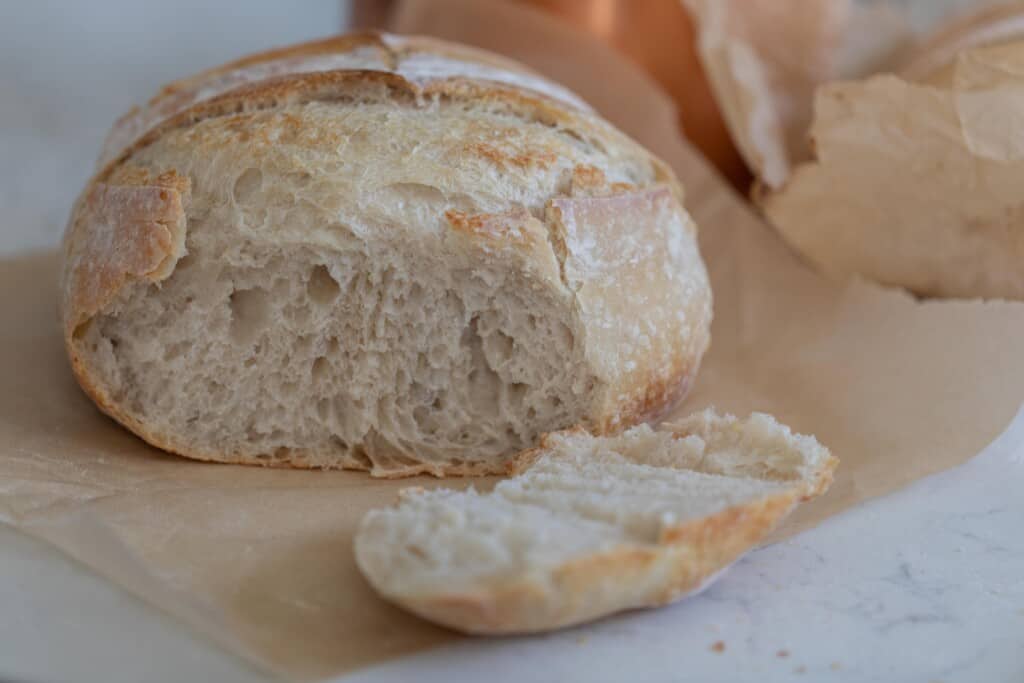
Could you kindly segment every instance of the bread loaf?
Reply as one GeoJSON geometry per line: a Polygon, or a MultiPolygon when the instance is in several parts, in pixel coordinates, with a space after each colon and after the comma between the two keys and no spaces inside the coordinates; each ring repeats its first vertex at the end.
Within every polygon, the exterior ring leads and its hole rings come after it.
{"type": "Polygon", "coordinates": [[[710,339],[711,296],[692,221],[681,206],[682,190],[667,166],[603,120],[570,92],[501,57],[435,41],[373,34],[345,37],[257,55],[167,86],[150,103],[120,119],[107,139],[96,174],[75,204],[65,238],[62,315],[66,346],[76,377],[98,406],[151,444],[189,457],[228,462],[369,470],[377,476],[503,472],[510,457],[548,431],[580,425],[603,435],[662,414],[688,390],[710,339]]]}
{"type": "Polygon", "coordinates": [[[643,424],[617,437],[594,437],[578,430],[546,436],[540,448],[524,457],[525,472],[498,484],[492,493],[407,490],[396,507],[367,513],[355,541],[357,565],[381,596],[425,618],[465,632],[487,634],[536,632],[574,624],[626,609],[661,605],[700,589],[738,557],[762,540],[800,501],[821,494],[829,486],[837,460],[812,437],[796,435],[767,415],[756,414],[742,420],[708,411],[656,431],[643,424]]]}

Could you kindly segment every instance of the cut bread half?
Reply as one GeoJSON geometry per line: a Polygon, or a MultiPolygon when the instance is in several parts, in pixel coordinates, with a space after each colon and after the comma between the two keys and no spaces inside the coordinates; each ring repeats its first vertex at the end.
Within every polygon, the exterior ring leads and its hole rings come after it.
{"type": "Polygon", "coordinates": [[[506,634],[544,631],[587,621],[623,610],[665,604],[702,588],[727,566],[760,541],[799,503],[826,491],[838,460],[812,437],[795,434],[769,416],[756,413],[743,420],[706,411],[656,430],[643,424],[615,437],[595,437],[580,429],[548,434],[539,447],[523,455],[519,474],[498,484],[492,492],[406,489],[396,507],[368,512],[354,541],[358,565],[373,587],[385,598],[422,617],[460,631],[478,634],[506,634]]]}
{"type": "Polygon", "coordinates": [[[712,295],[694,224],[682,205],[683,191],[667,166],[599,117],[567,90],[493,55],[437,41],[372,34],[327,40],[252,57],[174,84],[113,128],[99,171],[76,203],[66,234],[62,305],[66,349],[79,384],[101,409],[156,447],[197,459],[270,466],[363,469],[377,476],[505,474],[509,462],[546,432],[582,425],[596,433],[613,433],[664,414],[690,389],[710,339],[712,295]]]}

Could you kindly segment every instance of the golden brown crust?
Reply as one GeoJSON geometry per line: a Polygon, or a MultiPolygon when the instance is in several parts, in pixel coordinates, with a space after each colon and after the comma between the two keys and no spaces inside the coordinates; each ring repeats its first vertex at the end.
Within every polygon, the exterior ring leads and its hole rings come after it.
{"type": "Polygon", "coordinates": [[[228,92],[197,103],[169,117],[147,131],[123,150],[99,171],[92,182],[101,182],[136,151],[145,147],[172,130],[189,127],[208,119],[298,104],[338,100],[373,87],[386,90],[388,98],[397,103],[403,101],[414,102],[435,97],[455,100],[499,103],[547,125],[571,125],[594,134],[608,134],[611,130],[608,125],[599,126],[594,118],[578,112],[572,112],[537,93],[527,93],[516,88],[491,82],[486,83],[458,77],[433,80],[422,86],[408,80],[399,74],[382,71],[350,69],[285,75],[239,86],[228,92]]]}
{"type": "MultiPolygon", "coordinates": [[[[101,157],[101,168],[119,156],[155,126],[182,113],[205,100],[223,95],[251,84],[313,72],[371,70],[379,72],[399,72],[406,77],[407,66],[414,71],[427,65],[426,82],[437,80],[437,65],[429,62],[439,58],[497,72],[518,75],[519,80],[530,80],[537,85],[543,80],[530,69],[509,59],[466,46],[454,45],[426,37],[396,36],[373,32],[363,32],[258,53],[171,83],[161,89],[145,106],[133,108],[117,121],[106,141],[101,157]],[[360,51],[370,47],[370,54],[360,51]]],[[[477,74],[485,81],[488,74],[477,74]]]]}
{"type": "Polygon", "coordinates": [[[647,381],[639,384],[635,393],[620,404],[615,414],[608,415],[605,420],[594,426],[597,434],[613,434],[632,426],[648,422],[655,422],[667,414],[684,399],[691,390],[699,370],[700,362],[707,345],[696,355],[685,353],[681,354],[672,371],[666,375],[660,372],[652,375],[647,381]]]}
{"type": "MultiPolygon", "coordinates": [[[[471,47],[449,43],[428,37],[396,36],[374,32],[365,32],[339,36],[253,54],[166,85],[142,108],[133,108],[114,125],[115,134],[129,119],[152,119],[158,122],[185,113],[185,109],[202,103],[205,89],[211,89],[216,97],[246,86],[280,78],[287,79],[310,71],[315,72],[324,65],[309,64],[309,57],[346,57],[365,47],[376,48],[375,56],[380,57],[381,69],[337,66],[333,71],[374,71],[378,73],[395,72],[405,59],[415,67],[419,57],[442,58],[489,67],[495,70],[530,77],[539,84],[543,81],[536,72],[519,63],[501,56],[471,47]],[[252,80],[245,74],[258,66],[277,66],[277,71],[252,73],[252,80]]],[[[432,73],[426,79],[427,83],[438,80],[444,81],[453,79],[432,73]]],[[[126,140],[125,149],[135,140],[126,140]]],[[[124,150],[120,148],[115,156],[120,156],[124,150]]]]}
{"type": "Polygon", "coordinates": [[[379,49],[382,54],[390,56],[393,54],[378,31],[362,31],[276,48],[254,53],[201,72],[193,76],[173,82],[163,87],[159,93],[178,91],[231,71],[259,64],[293,58],[350,52],[362,47],[374,47],[379,49]]]}
{"type": "Polygon", "coordinates": [[[303,57],[348,53],[363,47],[377,48],[389,69],[393,69],[398,65],[400,57],[421,53],[480,63],[511,71],[534,74],[535,72],[519,62],[469,46],[457,45],[426,36],[392,36],[376,31],[361,31],[255,53],[171,83],[163,87],[153,100],[157,100],[164,94],[190,89],[206,81],[229,72],[260,64],[303,57]]]}
{"type": "Polygon", "coordinates": [[[77,326],[106,306],[129,279],[145,279],[155,282],[167,276],[184,250],[185,211],[190,185],[188,180],[171,171],[150,180],[147,172],[125,172],[119,184],[97,183],[91,186],[75,208],[75,222],[70,229],[71,239],[67,245],[66,280],[64,311],[65,334],[71,335],[77,326]]]}
{"type": "Polygon", "coordinates": [[[536,71],[521,63],[498,54],[469,46],[446,41],[427,36],[393,36],[386,34],[376,34],[386,43],[391,42],[390,47],[394,54],[399,57],[415,54],[437,55],[459,60],[479,63],[508,71],[534,75],[539,75],[536,71]]]}
{"type": "MultiPolygon", "coordinates": [[[[472,507],[463,507],[458,497],[445,498],[442,508],[406,508],[401,522],[369,514],[355,541],[360,568],[384,597],[429,620],[472,634],[508,634],[533,633],[564,627],[625,610],[661,605],[700,590],[743,554],[762,542],[800,502],[825,492],[838,461],[811,437],[796,435],[763,414],[745,421],[704,411],[676,427],[665,425],[672,439],[697,434],[714,442],[716,434],[725,438],[746,424],[764,425],[765,418],[775,428],[742,448],[745,467],[736,475],[718,474],[715,483],[724,492],[731,483],[745,488],[751,484],[748,473],[772,460],[758,458],[762,448],[777,456],[780,436],[793,459],[784,471],[769,473],[745,501],[696,517],[673,522],[665,517],[654,534],[621,540],[609,533],[606,544],[589,545],[589,550],[546,564],[542,556],[527,556],[526,564],[501,565],[479,574],[453,572],[462,579],[447,583],[430,568],[421,582],[416,569],[408,565],[399,574],[390,574],[392,549],[405,546],[380,546],[381,535],[414,522],[408,515],[444,518],[454,510],[475,509],[488,501],[473,496],[472,507]]],[[[542,469],[542,490],[555,497],[561,488],[550,484],[572,477],[572,490],[584,495],[604,491],[608,472],[599,469],[588,476],[587,450],[602,468],[603,442],[578,428],[545,435],[538,447],[522,454],[516,463],[516,475],[548,456],[557,462],[564,444],[571,443],[572,469],[542,469]],[[579,438],[595,442],[582,447],[579,438]]],[[[538,500],[520,497],[537,482],[526,479],[504,503],[533,506],[538,500]]],[[[673,465],[658,455],[648,466],[687,469],[688,455],[673,465]]],[[[585,497],[584,518],[595,519],[590,499],[585,497]]],[[[561,516],[559,505],[540,502],[552,515],[561,516]]],[[[722,447],[735,460],[737,447],[727,440],[722,447]]],[[[502,515],[514,520],[516,508],[500,507],[502,515]]],[[[493,526],[489,525],[464,531],[471,536],[493,526]]],[[[608,521],[627,528],[630,522],[612,518],[608,521]]],[[[408,503],[417,504],[416,493],[410,491],[408,503]]],[[[410,539],[403,533],[384,537],[410,539]]],[[[459,536],[444,543],[462,543],[459,536]]],[[[535,523],[542,526],[548,522],[539,517],[535,523]]],[[[710,473],[701,466],[695,472],[710,473]]],[[[578,510],[573,503],[566,510],[578,510]]]]}
{"type": "Polygon", "coordinates": [[[553,570],[551,584],[528,578],[490,587],[467,590],[429,598],[398,598],[398,602],[411,611],[430,620],[466,633],[491,635],[529,633],[571,626],[610,612],[626,609],[663,605],[701,588],[708,580],[766,537],[799,501],[798,489],[788,489],[781,493],[729,508],[710,516],[685,522],[666,529],[655,546],[624,545],[606,552],[572,560],[553,570]],[[626,605],[622,603],[622,593],[629,594],[626,605]]]}
{"type": "Polygon", "coordinates": [[[710,341],[711,293],[696,245],[689,242],[694,229],[668,184],[598,197],[559,198],[548,203],[554,238],[564,252],[563,267],[567,286],[574,291],[592,346],[615,352],[611,359],[594,358],[595,363],[606,367],[618,376],[590,428],[601,434],[610,434],[662,415],[686,395],[699,368],[700,361],[710,341]],[[666,247],[671,256],[667,269],[649,267],[650,246],[666,247]]]}
{"type": "Polygon", "coordinates": [[[540,223],[525,208],[499,214],[468,214],[459,211],[451,210],[445,212],[445,217],[452,229],[465,234],[475,239],[491,242],[509,243],[524,246],[531,246],[544,237],[538,227],[540,223]]]}

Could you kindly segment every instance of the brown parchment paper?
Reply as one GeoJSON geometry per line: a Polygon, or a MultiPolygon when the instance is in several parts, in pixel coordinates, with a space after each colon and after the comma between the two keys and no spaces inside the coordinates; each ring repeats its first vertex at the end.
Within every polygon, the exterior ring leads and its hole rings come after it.
{"type": "MultiPolygon", "coordinates": [[[[269,470],[192,462],[156,452],[97,412],[74,384],[63,355],[56,322],[56,256],[50,252],[0,260],[0,519],[55,545],[111,580],[172,614],[231,651],[288,678],[310,681],[447,642],[458,637],[400,612],[377,599],[355,569],[351,547],[354,526],[369,507],[388,504],[403,485],[439,485],[436,480],[379,481],[358,473],[269,470]]],[[[755,409],[771,412],[800,431],[814,433],[842,459],[835,486],[827,496],[801,510],[782,533],[793,533],[859,502],[892,491],[917,478],[961,463],[981,450],[1005,428],[1024,399],[1024,366],[1017,351],[1024,334],[1024,304],[916,301],[904,294],[857,282],[844,286],[827,283],[799,262],[680,138],[672,106],[644,75],[605,48],[536,13],[504,5],[457,0],[406,3],[400,18],[405,26],[503,51],[568,84],[629,133],[670,161],[686,185],[689,207],[698,222],[715,292],[714,340],[695,391],[680,413],[711,404],[741,414],[755,409]]],[[[453,480],[443,485],[487,487],[490,481],[453,480]]]]}
{"type": "Polygon", "coordinates": [[[937,296],[978,295],[1024,299],[1024,281],[1021,277],[1024,242],[1019,236],[1024,159],[1024,3],[1017,3],[956,30],[947,40],[951,45],[933,44],[905,70],[915,77],[882,73],[869,78],[828,84],[818,91],[811,134],[815,143],[815,158],[797,168],[784,189],[759,196],[767,216],[790,244],[825,272],[840,278],[856,273],[874,280],[937,296]],[[993,35],[1001,35],[1003,42],[984,44],[993,35]]]}
{"type": "Polygon", "coordinates": [[[880,72],[928,68],[934,60],[949,59],[979,37],[976,28],[980,18],[987,26],[980,32],[991,42],[1015,31],[1019,36],[1021,20],[1014,26],[992,26],[996,19],[1018,15],[1022,3],[1008,7],[997,0],[679,0],[689,9],[697,28],[699,56],[730,134],[753,174],[766,189],[782,189],[796,165],[810,157],[808,132],[815,110],[815,93],[822,84],[834,81],[856,79],[880,72]],[[947,28],[929,32],[929,27],[949,21],[949,17],[963,17],[947,28]]]}
{"type": "Polygon", "coordinates": [[[844,32],[851,13],[850,0],[681,0],[694,18],[698,37],[698,53],[732,137],[754,175],[768,187],[777,188],[790,176],[791,165],[807,156],[806,131],[812,116],[813,92],[817,86],[835,76],[844,32]]]}

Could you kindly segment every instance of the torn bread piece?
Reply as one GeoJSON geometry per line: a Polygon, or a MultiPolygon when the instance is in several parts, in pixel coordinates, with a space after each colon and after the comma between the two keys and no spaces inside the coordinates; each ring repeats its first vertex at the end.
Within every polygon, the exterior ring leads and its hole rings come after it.
{"type": "Polygon", "coordinates": [[[624,610],[665,604],[701,589],[733,561],[760,542],[801,501],[820,495],[829,487],[837,460],[812,437],[795,434],[768,415],[756,413],[745,419],[718,415],[709,410],[655,430],[644,424],[615,437],[596,437],[578,429],[546,435],[540,447],[524,454],[519,475],[498,484],[492,492],[407,489],[396,507],[372,511],[364,518],[354,544],[359,569],[383,597],[424,618],[467,633],[498,634],[538,632],[576,624],[624,610]]]}

